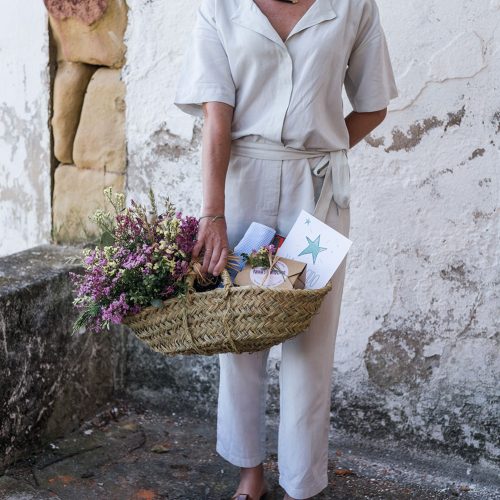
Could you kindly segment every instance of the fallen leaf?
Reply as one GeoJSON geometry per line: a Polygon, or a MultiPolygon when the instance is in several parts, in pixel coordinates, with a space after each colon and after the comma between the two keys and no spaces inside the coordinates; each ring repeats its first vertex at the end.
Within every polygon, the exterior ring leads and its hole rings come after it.
{"type": "Polygon", "coordinates": [[[352,470],[346,469],[337,469],[336,468],[335,473],[337,476],[344,476],[355,475],[355,474],[352,470]]]}
{"type": "Polygon", "coordinates": [[[122,424],[119,426],[123,429],[133,431],[137,430],[138,426],[139,425],[135,422],[126,422],[122,424]]]}
{"type": "Polygon", "coordinates": [[[157,497],[156,492],[152,491],[154,490],[141,489],[136,492],[133,498],[137,500],[155,500],[157,497]]]}
{"type": "Polygon", "coordinates": [[[59,475],[61,476],[56,476],[47,480],[51,484],[59,482],[63,484],[64,485],[66,485],[76,480],[76,478],[70,475],[59,475]]]}
{"type": "Polygon", "coordinates": [[[156,453],[165,453],[169,452],[171,447],[170,443],[166,442],[162,443],[159,443],[155,445],[151,448],[151,452],[156,453]]]}

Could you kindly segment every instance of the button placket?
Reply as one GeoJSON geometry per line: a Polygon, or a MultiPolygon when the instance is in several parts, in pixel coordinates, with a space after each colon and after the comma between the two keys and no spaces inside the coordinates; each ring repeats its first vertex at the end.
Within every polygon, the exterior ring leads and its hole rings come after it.
{"type": "Polygon", "coordinates": [[[277,142],[283,144],[282,139],[283,127],[287,111],[290,104],[293,87],[293,65],[291,57],[285,44],[283,47],[280,47],[279,57],[280,61],[279,63],[280,67],[280,88],[284,90],[281,91],[280,109],[280,113],[278,114],[279,120],[277,120],[277,127],[276,134],[277,142]]]}

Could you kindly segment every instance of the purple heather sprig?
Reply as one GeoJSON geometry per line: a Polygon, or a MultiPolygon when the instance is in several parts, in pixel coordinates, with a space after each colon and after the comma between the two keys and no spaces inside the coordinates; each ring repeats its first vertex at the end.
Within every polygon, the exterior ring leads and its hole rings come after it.
{"type": "Polygon", "coordinates": [[[84,274],[70,273],[71,280],[75,286],[76,296],[73,303],[80,312],[72,331],[76,332],[84,327],[96,332],[109,328],[111,323],[121,323],[126,315],[138,313],[144,308],[180,294],[186,290],[186,278],[190,270],[191,253],[195,244],[198,230],[198,218],[183,215],[181,211],[177,211],[167,198],[164,213],[158,214],[153,191],[149,191],[151,211],[132,200],[130,208],[125,207],[123,194],[113,195],[111,188],[106,188],[103,192],[116,211],[114,217],[102,210],[97,210],[91,218],[102,230],[108,244],[84,250],[82,262],[84,274]]]}
{"type": "Polygon", "coordinates": [[[260,247],[259,249],[253,249],[250,254],[242,253],[241,256],[243,258],[244,262],[249,264],[252,268],[257,267],[264,267],[268,268],[276,252],[276,248],[274,244],[271,244],[260,247]]]}

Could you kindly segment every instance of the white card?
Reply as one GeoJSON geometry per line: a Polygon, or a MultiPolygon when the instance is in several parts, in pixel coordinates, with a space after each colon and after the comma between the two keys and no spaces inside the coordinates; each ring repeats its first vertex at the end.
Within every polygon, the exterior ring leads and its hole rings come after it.
{"type": "Polygon", "coordinates": [[[277,255],[290,259],[306,263],[306,289],[317,289],[325,286],[341,263],[353,242],[340,233],[302,209],[300,214],[282,245],[277,251],[277,255]]]}

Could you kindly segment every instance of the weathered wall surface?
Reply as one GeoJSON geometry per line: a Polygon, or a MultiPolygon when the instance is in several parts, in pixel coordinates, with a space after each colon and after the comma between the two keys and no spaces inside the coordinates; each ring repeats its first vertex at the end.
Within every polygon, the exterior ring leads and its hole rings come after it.
{"type": "Polygon", "coordinates": [[[2,2],[0,21],[0,66],[2,70],[0,83],[0,256],[19,251],[50,240],[51,215],[50,210],[50,135],[48,125],[49,101],[50,96],[49,87],[48,57],[49,48],[46,11],[42,2],[19,3],[15,2],[2,2]]]}
{"type": "Polygon", "coordinates": [[[354,182],[352,238],[355,242],[350,259],[344,307],[336,359],[335,417],[351,429],[377,435],[391,434],[439,445],[471,456],[500,460],[498,417],[500,410],[500,375],[498,305],[499,252],[498,183],[500,117],[498,24],[500,19],[500,2],[427,1],[418,6],[383,0],[379,1],[397,73],[400,98],[393,102],[388,120],[351,156],[354,182]]]}
{"type": "Polygon", "coordinates": [[[124,348],[126,339],[119,327],[101,334],[71,335],[72,326],[77,314],[72,304],[73,288],[67,272],[82,272],[78,259],[83,248],[51,245],[42,245],[0,259],[0,476],[3,468],[18,458],[33,453],[37,446],[76,428],[100,406],[107,402],[122,385],[125,363],[124,348]]]}
{"type": "Polygon", "coordinates": [[[199,207],[201,188],[199,161],[200,133],[201,122],[177,110],[172,104],[178,72],[184,50],[188,41],[189,27],[193,25],[198,3],[175,0],[167,2],[143,2],[139,0],[129,0],[129,24],[125,37],[127,48],[127,62],[122,73],[127,89],[126,105],[127,128],[128,170],[127,188],[129,196],[146,203],[148,186],[152,185],[156,193],[170,197],[180,207],[196,215],[199,207]]]}
{"type": "MultiPolygon", "coordinates": [[[[346,288],[335,362],[334,421],[340,426],[374,436],[396,436],[441,446],[477,458],[499,459],[498,429],[500,368],[497,298],[499,221],[495,210],[499,197],[498,181],[500,114],[498,32],[500,1],[432,0],[402,6],[397,0],[378,0],[393,60],[401,97],[391,103],[389,117],[374,134],[350,153],[353,190],[351,235],[354,243],[349,259],[346,288]]],[[[200,122],[178,112],[172,105],[176,79],[198,3],[129,1],[128,58],[124,78],[127,86],[128,196],[144,200],[150,182],[158,193],[170,195],[180,207],[196,213],[200,199],[200,169],[199,162],[200,122]]]]}

